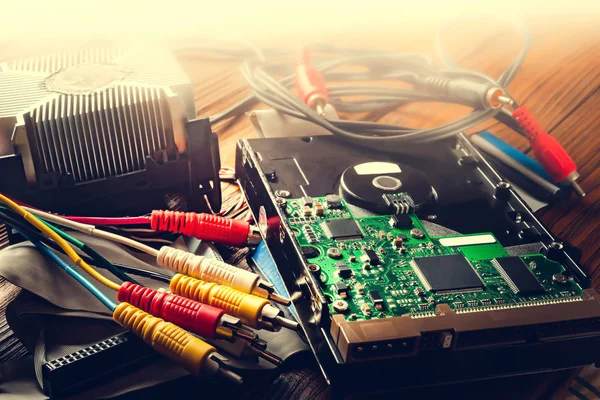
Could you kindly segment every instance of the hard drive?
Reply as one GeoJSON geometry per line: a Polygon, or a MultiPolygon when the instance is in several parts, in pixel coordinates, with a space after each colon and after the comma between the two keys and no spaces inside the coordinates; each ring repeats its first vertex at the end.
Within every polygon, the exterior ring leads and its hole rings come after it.
{"type": "Polygon", "coordinates": [[[326,378],[339,392],[368,392],[547,371],[597,363],[600,357],[600,297],[589,285],[589,279],[578,264],[578,250],[552,236],[508,183],[503,180],[463,134],[434,144],[414,145],[389,153],[362,148],[336,136],[297,137],[239,140],[235,165],[238,179],[299,317],[299,322],[326,378]]]}

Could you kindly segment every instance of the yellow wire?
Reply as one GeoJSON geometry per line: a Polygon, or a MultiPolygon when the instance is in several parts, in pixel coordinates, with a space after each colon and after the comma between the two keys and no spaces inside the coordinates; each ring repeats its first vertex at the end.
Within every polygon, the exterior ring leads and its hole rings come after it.
{"type": "Polygon", "coordinates": [[[66,241],[53,231],[35,216],[24,209],[12,200],[1,194],[0,195],[0,202],[5,204],[23,217],[27,221],[33,225],[53,240],[64,250],[68,257],[72,259],[74,263],[80,267],[97,280],[106,286],[116,291],[120,290],[120,285],[103,276],[95,270],[80,257],[66,241]]]}

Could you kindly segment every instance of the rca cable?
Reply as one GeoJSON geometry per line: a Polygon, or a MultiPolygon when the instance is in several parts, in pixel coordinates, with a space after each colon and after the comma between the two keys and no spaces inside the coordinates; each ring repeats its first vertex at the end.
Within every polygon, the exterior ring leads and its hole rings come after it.
{"type": "MultiPolygon", "coordinates": [[[[470,116],[486,115],[488,119],[493,117],[502,122],[528,140],[535,157],[553,183],[571,186],[578,196],[585,197],[585,192],[577,182],[579,175],[577,165],[558,141],[544,130],[527,107],[518,105],[514,98],[507,94],[504,88],[508,83],[501,78],[497,82],[485,75],[471,72],[454,70],[442,74],[424,75],[414,71],[400,79],[413,84],[416,89],[424,90],[420,97],[415,92],[413,101],[435,100],[463,104],[473,107],[474,111],[470,116]]],[[[305,47],[294,69],[294,80],[300,99],[308,108],[314,110],[324,122],[324,109],[330,98],[330,92],[320,71],[312,65],[310,51],[305,47]]],[[[407,101],[397,89],[377,88],[368,89],[359,87],[346,89],[333,88],[333,92],[338,99],[338,108],[344,105],[339,103],[340,96],[365,95],[375,99],[379,96],[387,96],[387,100],[382,101],[389,106],[407,101]],[[399,97],[395,100],[390,100],[395,96],[399,97]]],[[[404,131],[393,137],[397,139],[415,137],[409,140],[423,140],[424,136],[434,130],[404,131]]],[[[460,128],[432,136],[432,140],[441,139],[477,125],[470,122],[459,124],[460,128]]],[[[382,135],[373,137],[363,136],[362,140],[375,139],[390,140],[391,136],[382,131],[382,135]]],[[[332,132],[348,136],[357,136],[334,125],[332,132]]],[[[254,79],[270,80],[270,85],[278,85],[277,81],[263,74],[254,79]]],[[[475,121],[483,122],[482,118],[474,118],[475,121]]],[[[330,66],[323,69],[331,70],[330,66]]]]}
{"type": "Polygon", "coordinates": [[[272,286],[263,282],[257,275],[227,264],[165,246],[157,250],[123,237],[37,210],[28,210],[0,193],[0,202],[7,207],[0,209],[0,217],[19,232],[37,248],[87,289],[112,312],[115,321],[140,337],[164,356],[180,363],[194,374],[220,375],[239,383],[241,378],[227,368],[213,346],[195,336],[197,335],[237,356],[259,357],[277,365],[281,363],[281,359],[267,350],[267,343],[248,327],[276,331],[282,327],[298,329],[297,322],[284,318],[282,311],[270,304],[268,299],[287,301],[273,294],[272,286]],[[171,293],[144,287],[118,269],[87,245],[58,228],[54,227],[53,223],[125,244],[153,255],[166,266],[179,272],[170,281],[171,293]],[[28,223],[53,242],[79,267],[105,286],[117,292],[118,305],[73,268],[61,259],[29,229],[24,228],[24,223],[28,223]],[[119,284],[101,275],[70,246],[75,246],[124,282],[119,284]],[[22,218],[21,223],[10,217],[11,213],[22,218]],[[197,277],[183,275],[184,271],[197,277]]]}
{"type": "Polygon", "coordinates": [[[523,24],[517,21],[500,19],[503,25],[511,27],[523,37],[523,44],[519,52],[497,78],[462,67],[449,57],[444,48],[444,36],[451,23],[439,30],[435,38],[435,47],[442,66],[438,67],[429,57],[370,49],[344,48],[319,43],[301,50],[300,54],[286,49],[259,49],[253,46],[236,50],[197,46],[195,49],[241,59],[240,71],[253,93],[218,114],[210,117],[211,124],[215,124],[241,115],[256,104],[262,103],[285,115],[311,122],[357,145],[389,153],[402,153],[410,150],[409,144],[427,144],[453,137],[493,118],[506,125],[529,141],[536,159],[554,184],[570,185],[581,198],[586,194],[577,181],[579,175],[577,165],[564,148],[537,123],[532,113],[521,105],[507,91],[525,58],[532,38],[523,24]],[[339,113],[372,113],[382,116],[406,103],[435,102],[461,104],[472,108],[472,112],[449,123],[430,128],[416,128],[369,121],[333,118],[324,114],[325,106],[330,105],[339,113]],[[315,63],[312,53],[317,54],[315,63]]]}
{"type": "MultiPolygon", "coordinates": [[[[94,236],[102,238],[126,245],[135,249],[156,257],[157,263],[162,266],[180,273],[206,281],[217,283],[245,293],[250,294],[285,305],[289,305],[290,301],[276,293],[272,284],[262,279],[255,273],[241,269],[221,261],[194,254],[168,246],[162,246],[159,250],[141,243],[132,239],[98,229],[95,225],[88,224],[76,221],[29,207],[23,207],[24,210],[48,222],[59,225],[94,236]]],[[[161,211],[156,213],[163,216],[167,215],[166,219],[179,219],[182,215],[190,219],[207,217],[215,217],[213,224],[206,225],[202,224],[204,230],[209,231],[213,230],[220,231],[222,237],[233,231],[230,227],[241,226],[245,229],[249,229],[250,224],[244,221],[232,220],[226,218],[205,214],[170,212],[172,211],[161,211]]],[[[182,228],[182,231],[191,233],[182,228]]]]}

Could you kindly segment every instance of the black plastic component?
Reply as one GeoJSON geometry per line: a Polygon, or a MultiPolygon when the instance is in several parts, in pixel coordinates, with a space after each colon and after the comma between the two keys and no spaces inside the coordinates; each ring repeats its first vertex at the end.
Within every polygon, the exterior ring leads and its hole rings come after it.
{"type": "Polygon", "coordinates": [[[375,290],[371,290],[370,292],[369,290],[369,296],[376,310],[380,311],[384,309],[384,301],[379,291],[375,290]]]}
{"type": "Polygon", "coordinates": [[[370,249],[366,249],[365,251],[364,249],[364,255],[360,258],[364,261],[367,262],[371,265],[379,265],[381,262],[377,254],[374,250],[370,249]]]}
{"type": "Polygon", "coordinates": [[[301,250],[302,250],[303,255],[308,259],[309,258],[315,258],[319,256],[320,255],[320,251],[316,248],[311,246],[302,246],[301,250]]]}
{"type": "Polygon", "coordinates": [[[546,189],[541,187],[536,183],[527,177],[526,177],[519,172],[507,166],[503,163],[490,155],[487,156],[491,164],[504,178],[525,191],[530,195],[542,201],[550,203],[554,203],[568,196],[569,191],[564,189],[564,187],[557,187],[556,192],[551,192],[546,189]]]}
{"type": "Polygon", "coordinates": [[[338,272],[339,276],[346,279],[351,277],[352,275],[352,270],[343,262],[337,262],[336,265],[338,272]]]}
{"type": "Polygon", "coordinates": [[[413,226],[413,222],[409,215],[407,214],[393,214],[390,221],[390,225],[397,228],[410,228],[413,226]]]}
{"type": "Polygon", "coordinates": [[[58,398],[78,392],[90,387],[95,386],[104,381],[127,372],[133,368],[159,356],[153,350],[140,339],[130,332],[125,332],[54,360],[46,362],[42,367],[42,375],[44,391],[51,398],[58,398]]]}
{"type": "MultiPolygon", "coordinates": [[[[213,211],[221,208],[221,194],[219,180],[220,159],[217,136],[213,133],[208,119],[197,119],[186,123],[187,142],[187,150],[185,154],[170,153],[146,158],[146,169],[127,174],[88,182],[76,183],[71,175],[57,174],[40,176],[36,184],[30,185],[26,178],[22,154],[0,157],[0,171],[5,171],[0,182],[0,192],[36,207],[63,214],[98,215],[140,215],[166,206],[165,195],[170,194],[182,197],[187,209],[197,211],[209,211],[205,195],[213,211]]],[[[31,118],[27,118],[26,122],[31,123],[31,118]]],[[[28,130],[34,129],[29,125],[28,130]]]]}
{"type": "Polygon", "coordinates": [[[485,286],[466,258],[463,255],[455,254],[453,255],[426,257],[419,257],[413,259],[415,269],[419,277],[423,282],[427,289],[437,293],[444,292],[455,292],[481,290],[485,286]]]}
{"type": "Polygon", "coordinates": [[[354,219],[330,219],[332,220],[327,220],[322,225],[328,236],[334,239],[341,239],[358,238],[362,237],[362,232],[360,228],[354,219]]]}
{"type": "Polygon", "coordinates": [[[343,295],[347,295],[347,294],[349,290],[348,286],[346,283],[339,281],[335,283],[336,290],[338,294],[343,295]]]}
{"type": "Polygon", "coordinates": [[[545,290],[537,279],[522,260],[519,257],[513,256],[494,259],[493,264],[507,282],[515,294],[528,295],[539,293],[543,293],[545,290]]]}

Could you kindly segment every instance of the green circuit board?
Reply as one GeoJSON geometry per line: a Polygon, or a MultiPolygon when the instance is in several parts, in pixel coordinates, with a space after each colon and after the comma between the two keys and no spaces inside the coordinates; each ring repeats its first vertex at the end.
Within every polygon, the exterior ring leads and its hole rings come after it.
{"type": "Polygon", "coordinates": [[[410,211],[402,215],[400,226],[394,224],[392,214],[355,218],[343,199],[334,208],[328,205],[325,197],[313,197],[307,205],[306,198],[290,199],[285,206],[287,219],[327,299],[332,314],[344,314],[347,320],[382,318],[408,314],[414,317],[435,316],[436,305],[444,303],[457,312],[467,312],[578,300],[582,294],[582,288],[570,278],[561,264],[548,259],[543,254],[533,254],[510,257],[501,244],[489,233],[440,237],[430,237],[417,216],[410,211]]]}

